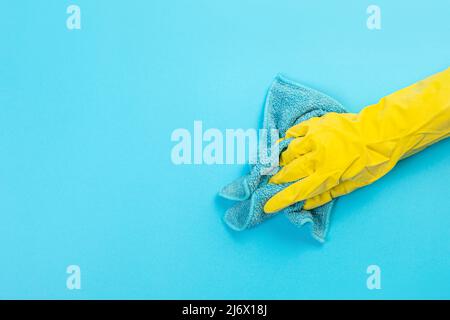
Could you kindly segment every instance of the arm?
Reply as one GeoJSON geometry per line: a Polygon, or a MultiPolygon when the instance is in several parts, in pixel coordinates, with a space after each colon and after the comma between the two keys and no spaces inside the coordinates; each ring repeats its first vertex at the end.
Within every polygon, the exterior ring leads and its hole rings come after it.
{"type": "Polygon", "coordinates": [[[450,136],[450,68],[382,98],[378,103],[366,107],[358,114],[349,113],[343,114],[331,113],[319,118],[312,118],[289,129],[284,138],[294,138],[279,160],[282,168],[269,182],[274,183],[283,183],[294,182],[269,200],[263,209],[268,213],[278,211],[294,203],[305,200],[304,209],[312,209],[328,202],[335,198],[376,181],[392,169],[398,161],[422,150],[428,146],[450,136]]]}

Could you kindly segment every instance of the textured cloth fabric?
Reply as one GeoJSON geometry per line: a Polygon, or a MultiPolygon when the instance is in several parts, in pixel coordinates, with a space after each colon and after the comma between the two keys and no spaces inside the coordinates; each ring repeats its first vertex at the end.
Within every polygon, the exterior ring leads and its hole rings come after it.
{"type": "MultiPolygon", "coordinates": [[[[263,128],[267,130],[278,129],[277,139],[283,137],[288,129],[294,125],[313,117],[319,117],[329,112],[344,113],[344,109],[339,102],[320,92],[297,83],[279,75],[274,80],[267,94],[264,110],[263,128]]],[[[264,204],[275,194],[292,183],[277,185],[267,183],[271,176],[267,172],[275,173],[279,168],[271,168],[270,164],[257,163],[252,166],[249,174],[238,179],[224,187],[218,194],[223,197],[232,200],[239,201],[236,205],[227,210],[224,217],[226,224],[234,230],[241,231],[254,226],[274,216],[274,214],[265,214],[263,210],[264,204]]],[[[321,242],[325,240],[333,202],[309,211],[302,209],[304,201],[292,205],[276,214],[285,214],[291,222],[298,226],[308,223],[312,224],[312,236],[321,242]]],[[[284,140],[280,142],[278,152],[280,153],[287,147],[291,140],[284,140]]],[[[262,147],[269,148],[276,141],[268,134],[267,145],[262,147]]]]}

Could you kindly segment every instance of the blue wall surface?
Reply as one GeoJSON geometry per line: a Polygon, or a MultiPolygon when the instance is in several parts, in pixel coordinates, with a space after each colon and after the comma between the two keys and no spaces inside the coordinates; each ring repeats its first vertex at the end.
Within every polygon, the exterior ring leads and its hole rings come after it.
{"type": "Polygon", "coordinates": [[[450,298],[450,217],[449,182],[450,140],[443,141],[402,162],[383,179],[336,201],[327,242],[319,245],[310,235],[309,227],[297,228],[281,215],[251,230],[240,233],[229,230],[222,221],[223,212],[233,203],[217,198],[217,190],[249,169],[242,165],[173,165],[171,133],[178,128],[192,129],[194,120],[202,120],[204,128],[258,128],[265,94],[275,74],[281,73],[332,96],[354,112],[392,92],[450,66],[449,1],[430,0],[426,2],[375,0],[381,11],[382,30],[366,28],[368,1],[311,1],[285,0],[105,1],[101,0],[45,1],[2,1],[0,10],[0,298],[40,298],[85,299],[97,298],[260,299],[355,298],[359,299],[450,298]],[[81,30],[68,30],[66,7],[75,3],[81,10],[81,30]],[[78,265],[81,270],[81,290],[69,290],[66,286],[68,265],[78,265]],[[381,269],[381,290],[368,290],[366,268],[375,264],[381,269]]]}

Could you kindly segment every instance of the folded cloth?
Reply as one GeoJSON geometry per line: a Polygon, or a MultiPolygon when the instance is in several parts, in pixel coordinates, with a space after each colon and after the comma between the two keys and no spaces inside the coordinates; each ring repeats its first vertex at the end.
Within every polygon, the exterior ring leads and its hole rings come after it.
{"type": "MultiPolygon", "coordinates": [[[[278,136],[274,137],[268,134],[267,145],[263,146],[267,150],[280,138],[284,136],[286,131],[293,126],[312,117],[319,117],[329,112],[345,113],[344,109],[339,102],[320,92],[289,80],[279,74],[274,80],[267,94],[264,111],[263,129],[269,131],[274,129],[278,130],[278,136]]],[[[275,173],[278,168],[274,171],[270,164],[259,162],[252,166],[249,174],[236,180],[223,188],[219,193],[219,196],[240,202],[225,212],[224,220],[229,227],[235,230],[240,231],[250,228],[262,222],[275,215],[271,214],[265,214],[263,210],[264,204],[274,195],[292,183],[278,185],[267,183],[270,178],[267,172],[275,173]]],[[[309,211],[302,209],[304,202],[302,201],[288,207],[277,214],[285,214],[291,222],[298,226],[308,223],[312,224],[312,236],[321,242],[324,242],[328,228],[330,214],[333,205],[333,201],[322,206],[309,211]]],[[[292,139],[280,141],[278,152],[281,153],[289,144],[292,139]]]]}

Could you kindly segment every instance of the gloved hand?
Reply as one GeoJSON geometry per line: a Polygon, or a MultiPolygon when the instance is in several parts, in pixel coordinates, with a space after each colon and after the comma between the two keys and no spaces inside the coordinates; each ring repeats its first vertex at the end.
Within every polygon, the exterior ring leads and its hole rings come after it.
{"type": "Polygon", "coordinates": [[[347,113],[345,114],[329,113],[319,118],[312,118],[288,129],[284,138],[295,138],[281,155],[280,160],[281,170],[269,181],[276,184],[295,182],[275,195],[265,204],[264,211],[270,213],[278,211],[294,203],[305,200],[304,209],[311,209],[322,205],[335,198],[376,181],[392,169],[398,161],[417,152],[450,135],[450,68],[444,71],[385,97],[375,104],[365,108],[358,114],[347,113]]]}

